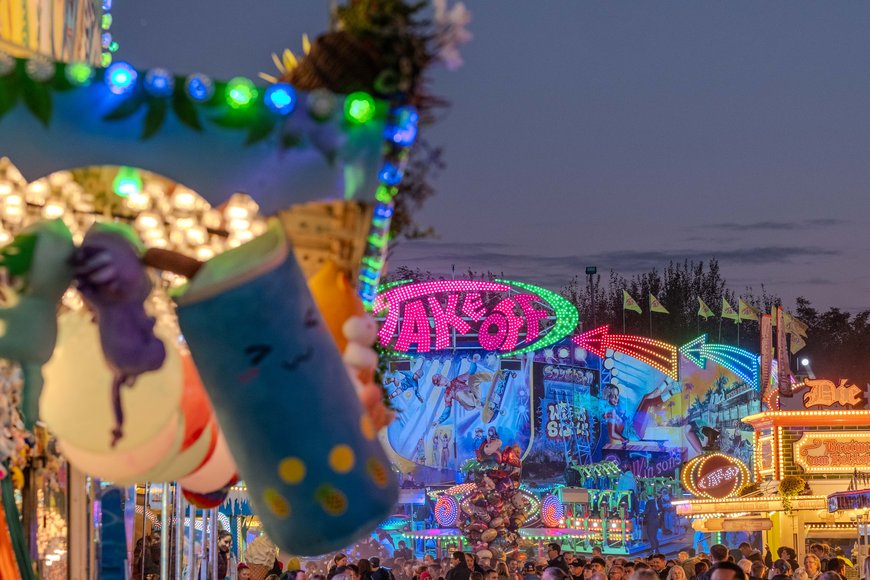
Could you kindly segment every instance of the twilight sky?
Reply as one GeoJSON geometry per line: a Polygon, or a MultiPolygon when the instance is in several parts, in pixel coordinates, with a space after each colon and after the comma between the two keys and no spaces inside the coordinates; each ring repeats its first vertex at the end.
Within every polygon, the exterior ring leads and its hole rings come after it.
{"type": "MultiPolygon", "coordinates": [[[[870,194],[870,3],[735,0],[731,2],[465,0],[473,14],[474,41],[464,47],[465,66],[455,72],[438,71],[431,86],[453,104],[426,138],[446,149],[447,169],[436,182],[438,192],[418,218],[437,229],[439,239],[401,243],[391,264],[421,265],[436,272],[487,270],[556,289],[589,264],[627,274],[667,265],[668,260],[717,258],[733,290],[764,285],[790,302],[801,294],[820,307],[836,306],[853,311],[870,307],[870,194]]],[[[166,66],[178,73],[199,71],[223,78],[272,70],[270,54],[287,46],[298,50],[303,31],[314,36],[327,26],[326,0],[115,0],[113,32],[121,45],[118,56],[140,67],[166,66]]]]}

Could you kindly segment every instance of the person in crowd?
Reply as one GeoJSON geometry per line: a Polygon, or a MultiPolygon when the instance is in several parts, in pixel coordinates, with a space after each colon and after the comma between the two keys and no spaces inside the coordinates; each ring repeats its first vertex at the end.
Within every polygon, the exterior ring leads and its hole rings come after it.
{"type": "Polygon", "coordinates": [[[446,580],[470,580],[471,570],[468,566],[464,553],[460,551],[455,551],[452,556],[451,561],[451,567],[446,576],[446,580]]]}
{"type": "MultiPolygon", "coordinates": [[[[634,566],[635,571],[640,570],[652,570],[652,569],[648,563],[642,560],[639,560],[635,561],[634,566]]],[[[654,569],[653,572],[655,572],[654,569]]]]}
{"type": "Polygon", "coordinates": [[[498,580],[498,573],[497,571],[493,569],[489,569],[484,575],[484,580],[498,580]]]}
{"type": "Polygon", "coordinates": [[[584,565],[578,560],[573,560],[569,565],[569,573],[572,580],[583,580],[583,573],[584,565]]]}
{"type": "Polygon", "coordinates": [[[668,569],[667,576],[665,580],[688,580],[685,571],[682,566],[674,565],[668,569]]]}
{"type": "Polygon", "coordinates": [[[561,553],[561,546],[556,543],[550,543],[547,547],[548,567],[553,567],[558,568],[564,572],[566,576],[570,576],[570,572],[564,557],[561,553]]]}
{"type": "Polygon", "coordinates": [[[372,580],[371,572],[372,572],[371,562],[367,559],[362,559],[357,562],[357,567],[359,574],[360,580],[372,580]]]}
{"type": "Polygon", "coordinates": [[[613,564],[610,568],[608,572],[608,580],[626,580],[626,576],[625,569],[622,565],[618,564],[613,564]]]}
{"type": "Polygon", "coordinates": [[[807,572],[803,567],[798,567],[793,573],[790,580],[808,580],[807,572]]]}
{"type": "Polygon", "coordinates": [[[838,557],[834,557],[829,559],[826,567],[826,572],[834,572],[841,576],[843,580],[846,580],[847,566],[846,561],[842,558],[838,557]]]}
{"type": "Polygon", "coordinates": [[[396,580],[392,572],[389,568],[381,567],[381,562],[379,557],[371,557],[369,560],[371,568],[371,580],[396,580]]]}
{"type": "Polygon", "coordinates": [[[819,576],[819,580],[842,580],[842,576],[835,572],[828,571],[819,576]]]}
{"type": "MultiPolygon", "coordinates": [[[[541,576],[541,580],[570,580],[570,575],[563,568],[551,565],[551,566],[546,567],[541,576]]],[[[564,557],[561,562],[564,563],[564,557]]]]}
{"type": "Polygon", "coordinates": [[[763,560],[761,554],[758,550],[753,548],[748,542],[742,542],[739,546],[739,550],[743,558],[750,561],[750,562],[761,561],[763,560]]]}
{"type": "Polygon", "coordinates": [[[748,579],[751,575],[752,566],[753,562],[745,558],[741,558],[737,563],[737,564],[743,571],[748,579]]]}
{"type": "MultiPolygon", "coordinates": [[[[796,570],[799,566],[797,559],[797,553],[793,548],[786,546],[782,546],[777,549],[777,558],[786,561],[789,565],[792,571],[796,570]]],[[[767,562],[765,563],[769,568],[773,566],[773,561],[767,562]]]]}
{"type": "Polygon", "coordinates": [[[595,568],[591,563],[584,564],[583,568],[583,572],[582,574],[583,580],[591,580],[592,575],[595,573],[595,568]]]}
{"type": "Polygon", "coordinates": [[[752,563],[750,576],[750,580],[766,580],[767,576],[767,568],[764,562],[759,562],[757,561],[752,563]]]}
{"type": "Polygon", "coordinates": [[[667,580],[668,571],[666,565],[666,558],[663,554],[655,553],[649,557],[648,562],[651,569],[659,575],[660,580],[667,580]]]}
{"type": "Polygon", "coordinates": [[[599,573],[604,573],[606,566],[606,562],[603,557],[598,556],[594,556],[590,561],[590,565],[591,565],[594,572],[599,573]]]}
{"type": "Polygon", "coordinates": [[[537,574],[535,564],[527,561],[523,568],[523,580],[539,580],[540,577],[537,574]]]}
{"type": "Polygon", "coordinates": [[[803,562],[803,566],[809,580],[817,580],[822,572],[822,563],[819,557],[814,553],[810,553],[805,556],[803,562]]]}
{"type": "Polygon", "coordinates": [[[689,553],[686,551],[680,551],[677,555],[677,562],[681,565],[688,561],[690,557],[689,553]]]}
{"type": "Polygon", "coordinates": [[[779,559],[774,561],[770,568],[768,575],[769,580],[790,580],[792,573],[791,565],[785,560],[779,559]]]}
{"type": "Polygon", "coordinates": [[[607,580],[607,576],[602,572],[594,572],[590,580],[607,580]]]}
{"type": "Polygon", "coordinates": [[[601,547],[597,546],[593,546],[591,551],[593,557],[602,557],[603,553],[601,547]]]}
{"type": "Polygon", "coordinates": [[[716,564],[728,562],[729,555],[729,551],[727,547],[721,544],[714,544],[711,548],[710,552],[711,558],[711,566],[709,570],[703,573],[698,576],[699,580],[711,580],[711,577],[716,564]]]}
{"type": "Polygon", "coordinates": [[[485,549],[477,552],[476,555],[476,562],[482,570],[487,571],[492,568],[492,559],[493,555],[491,551],[485,549]]]}
{"type": "Polygon", "coordinates": [[[694,567],[694,573],[691,580],[697,580],[706,574],[709,570],[711,566],[704,560],[699,560],[694,567]]]}
{"type": "Polygon", "coordinates": [[[809,552],[814,555],[819,559],[820,563],[820,568],[826,566],[828,557],[829,559],[827,545],[818,543],[814,543],[810,545],[809,552]]]}
{"type": "Polygon", "coordinates": [[[498,580],[507,580],[510,574],[509,569],[507,563],[503,562],[504,561],[499,561],[496,565],[495,569],[497,573],[498,580]]]}
{"type": "Polygon", "coordinates": [[[480,572],[474,571],[473,571],[470,576],[470,580],[484,580],[484,574],[480,572]]]}
{"type": "Polygon", "coordinates": [[[237,580],[251,580],[251,570],[247,564],[243,562],[238,565],[237,570],[237,580]]]}
{"type": "MultiPolygon", "coordinates": [[[[711,580],[747,580],[747,578],[740,566],[732,562],[726,561],[719,561],[714,564],[710,571],[710,576],[711,580]]],[[[711,547],[711,554],[714,547],[711,547]]]]}
{"type": "Polygon", "coordinates": [[[331,580],[336,574],[337,569],[340,567],[346,567],[348,560],[347,556],[342,553],[337,553],[333,558],[332,562],[329,567],[327,571],[327,580],[331,580]]]}
{"type": "Polygon", "coordinates": [[[658,574],[647,566],[643,568],[638,569],[637,565],[628,580],[659,580],[658,574]]]}
{"type": "Polygon", "coordinates": [[[411,549],[407,547],[406,543],[403,539],[398,542],[398,546],[393,555],[395,559],[401,558],[405,560],[409,560],[413,559],[414,555],[411,549]]]}
{"type": "Polygon", "coordinates": [[[658,533],[661,526],[662,504],[659,492],[655,496],[647,499],[644,509],[644,526],[647,540],[649,543],[653,553],[658,553],[659,549],[658,533]]]}
{"type": "Polygon", "coordinates": [[[142,580],[150,575],[155,575],[160,573],[160,545],[161,535],[159,530],[153,530],[150,535],[139,539],[134,550],[132,577],[133,580],[142,580]]]}

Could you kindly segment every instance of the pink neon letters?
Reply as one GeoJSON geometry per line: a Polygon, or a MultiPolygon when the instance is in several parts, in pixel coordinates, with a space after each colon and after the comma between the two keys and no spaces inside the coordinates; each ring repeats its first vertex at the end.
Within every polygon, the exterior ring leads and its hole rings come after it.
{"type": "Polygon", "coordinates": [[[475,333],[480,346],[483,350],[507,352],[513,351],[521,344],[530,344],[541,336],[541,321],[551,316],[547,302],[540,297],[529,293],[513,293],[517,290],[506,283],[459,280],[439,281],[403,284],[387,290],[377,296],[374,302],[375,314],[387,310],[379,335],[380,343],[386,347],[393,346],[399,352],[442,350],[450,348],[452,332],[464,336],[475,333]],[[493,294],[507,295],[490,308],[485,304],[483,294],[487,294],[489,304],[493,303],[493,294]]]}

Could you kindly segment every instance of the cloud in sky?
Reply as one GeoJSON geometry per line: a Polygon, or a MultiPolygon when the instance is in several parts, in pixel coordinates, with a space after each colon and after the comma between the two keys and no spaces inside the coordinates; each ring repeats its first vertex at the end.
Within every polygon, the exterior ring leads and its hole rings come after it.
{"type": "Polygon", "coordinates": [[[528,253],[525,249],[504,243],[467,243],[433,240],[400,243],[390,261],[393,268],[400,265],[449,275],[453,266],[461,273],[468,269],[479,271],[492,271],[535,281],[541,285],[556,288],[566,283],[575,275],[582,272],[586,266],[597,265],[603,273],[612,269],[626,275],[666,266],[671,261],[705,261],[715,257],[722,263],[739,263],[743,265],[757,265],[791,263],[798,258],[831,257],[841,254],[837,250],[808,246],[793,247],[760,245],[755,247],[723,249],[643,250],[612,251],[585,255],[541,255],[528,253]]]}
{"type": "Polygon", "coordinates": [[[697,227],[705,229],[725,230],[745,232],[752,231],[786,231],[807,228],[830,227],[849,224],[848,220],[836,218],[818,218],[820,219],[806,220],[779,221],[771,220],[759,221],[750,223],[726,222],[710,224],[697,227]]]}

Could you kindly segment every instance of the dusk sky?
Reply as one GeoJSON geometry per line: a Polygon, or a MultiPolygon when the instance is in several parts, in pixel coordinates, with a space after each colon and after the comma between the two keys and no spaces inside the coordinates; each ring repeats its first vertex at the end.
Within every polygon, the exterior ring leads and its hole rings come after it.
{"type": "MultiPolygon", "coordinates": [[[[474,40],[464,47],[465,66],[455,72],[437,71],[431,88],[453,104],[425,138],[445,147],[447,168],[435,184],[439,192],[418,216],[421,224],[435,226],[439,239],[400,243],[391,265],[421,265],[435,272],[489,270],[556,289],[590,264],[627,275],[666,265],[669,260],[718,258],[732,290],[764,286],[790,303],[801,294],[820,307],[836,306],[852,311],[870,308],[870,269],[868,265],[870,202],[870,3],[783,1],[681,2],[469,0],[474,40]]],[[[302,32],[314,37],[328,25],[326,0],[115,0],[113,33],[121,46],[118,56],[140,67],[166,66],[181,74],[198,71],[224,78],[273,70],[270,55],[287,47],[299,50],[302,32]]]]}

